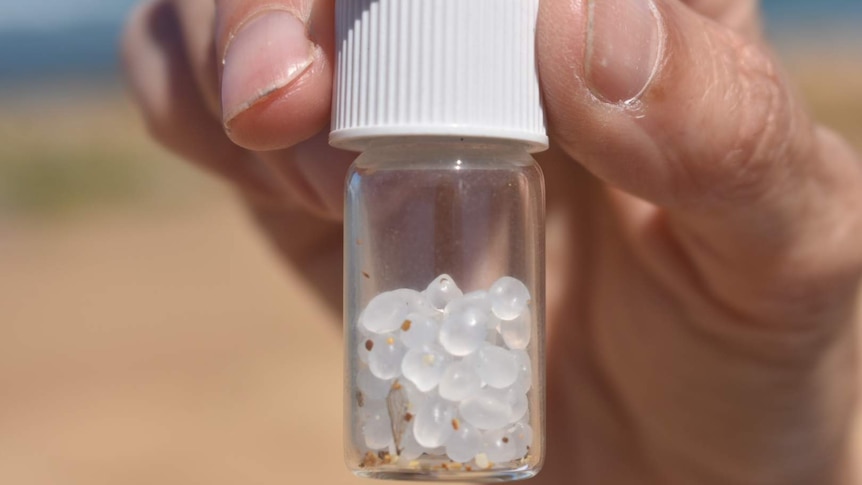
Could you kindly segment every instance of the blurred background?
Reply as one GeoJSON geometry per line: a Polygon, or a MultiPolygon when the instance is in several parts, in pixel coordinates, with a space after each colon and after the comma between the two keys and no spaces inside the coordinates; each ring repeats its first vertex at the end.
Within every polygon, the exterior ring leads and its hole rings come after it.
{"type": "MultiPolygon", "coordinates": [[[[159,484],[356,483],[342,465],[339,320],[301,282],[283,268],[226,189],[151,143],[123,90],[116,63],[117,41],[125,15],[135,0],[0,0],[0,484],[159,484]]],[[[816,116],[862,149],[862,0],[765,0],[768,29],[786,65],[816,116]]]]}

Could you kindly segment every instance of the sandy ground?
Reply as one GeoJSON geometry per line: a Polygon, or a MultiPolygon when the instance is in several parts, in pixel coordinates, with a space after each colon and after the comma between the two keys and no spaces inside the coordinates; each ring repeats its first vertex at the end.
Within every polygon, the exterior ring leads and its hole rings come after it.
{"type": "MultiPolygon", "coordinates": [[[[0,178],[18,177],[18,189],[0,186],[0,483],[33,485],[170,484],[359,483],[342,464],[341,423],[341,351],[337,315],[333,315],[296,277],[288,273],[252,227],[226,190],[153,147],[126,103],[97,89],[56,98],[40,92],[25,101],[7,93],[0,118],[0,178]],[[81,191],[82,181],[102,181],[81,191]]],[[[862,148],[862,62],[834,62],[790,64],[800,86],[817,112],[862,148]]]]}
{"type": "Polygon", "coordinates": [[[341,361],[336,319],[278,263],[233,204],[215,203],[193,213],[128,217],[109,214],[71,225],[28,227],[6,235],[0,244],[0,323],[0,483],[40,484],[267,483],[353,483],[341,460],[341,361]]]}

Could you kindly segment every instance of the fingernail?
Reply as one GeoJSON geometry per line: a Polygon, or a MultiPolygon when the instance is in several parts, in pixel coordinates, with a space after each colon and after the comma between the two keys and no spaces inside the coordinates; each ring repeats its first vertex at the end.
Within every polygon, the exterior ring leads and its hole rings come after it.
{"type": "Polygon", "coordinates": [[[595,96],[609,103],[619,103],[637,99],[649,84],[657,65],[661,41],[661,29],[658,14],[650,0],[593,0],[589,2],[586,59],[586,76],[589,87],[595,96]]]}
{"type": "Polygon", "coordinates": [[[313,62],[314,46],[307,37],[305,25],[292,13],[282,10],[272,10],[258,15],[247,22],[229,41],[223,61],[222,90],[222,105],[223,119],[226,124],[242,112],[298,78],[313,62]]]}

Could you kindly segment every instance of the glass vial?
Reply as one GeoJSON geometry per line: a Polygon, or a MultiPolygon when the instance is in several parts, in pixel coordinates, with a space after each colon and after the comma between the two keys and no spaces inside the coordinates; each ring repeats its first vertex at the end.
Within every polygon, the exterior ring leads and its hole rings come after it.
{"type": "Polygon", "coordinates": [[[351,167],[346,184],[345,227],[345,454],[348,467],[362,477],[434,480],[511,480],[531,477],[540,471],[544,452],[544,189],[541,171],[529,153],[547,148],[533,49],[538,0],[338,0],[337,5],[338,61],[330,142],[335,146],[362,152],[351,167]]]}
{"type": "Polygon", "coordinates": [[[512,479],[533,476],[541,465],[543,452],[544,226],[543,174],[522,145],[469,141],[425,140],[384,143],[367,150],[354,163],[347,181],[345,248],[346,433],[348,466],[358,475],[377,478],[512,479]]]}

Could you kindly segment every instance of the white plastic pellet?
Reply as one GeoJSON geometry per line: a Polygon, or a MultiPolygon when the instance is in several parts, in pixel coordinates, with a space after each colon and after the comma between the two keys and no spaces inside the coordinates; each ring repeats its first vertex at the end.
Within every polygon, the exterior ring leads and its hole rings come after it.
{"type": "Polygon", "coordinates": [[[519,368],[518,375],[512,387],[512,389],[525,394],[532,386],[532,370],[530,357],[525,350],[516,350],[511,352],[517,357],[519,364],[519,368]]]}
{"type": "Polygon", "coordinates": [[[451,362],[444,371],[439,384],[439,393],[441,397],[451,401],[461,401],[477,393],[482,388],[482,381],[474,367],[463,361],[451,362]]]}
{"type": "Polygon", "coordinates": [[[411,349],[416,349],[432,343],[436,342],[439,333],[440,323],[432,316],[415,312],[407,315],[398,332],[401,340],[405,346],[411,349]]]}
{"type": "Polygon", "coordinates": [[[417,442],[424,447],[429,448],[437,448],[445,445],[447,441],[453,434],[454,430],[452,421],[456,416],[456,411],[453,405],[449,402],[438,397],[430,400],[423,405],[414,419],[414,435],[417,442]]]}
{"type": "Polygon", "coordinates": [[[526,310],[530,300],[530,296],[529,291],[523,283],[517,279],[508,276],[504,276],[493,283],[488,292],[492,310],[496,316],[504,320],[510,320],[517,317],[526,310]]]}
{"type": "Polygon", "coordinates": [[[509,437],[509,433],[502,429],[493,429],[483,433],[483,451],[488,456],[489,460],[495,463],[504,463],[513,460],[517,457],[517,449],[514,440],[509,437]]]}
{"type": "Polygon", "coordinates": [[[393,440],[391,423],[386,405],[383,400],[366,400],[361,410],[361,414],[363,422],[362,428],[366,446],[373,450],[379,450],[388,448],[393,440]]]}
{"type": "Polygon", "coordinates": [[[395,331],[401,327],[408,314],[425,306],[421,294],[415,290],[405,289],[399,289],[379,294],[370,301],[359,317],[359,324],[368,331],[377,334],[384,334],[395,331]]]}
{"type": "Polygon", "coordinates": [[[499,331],[507,347],[514,350],[520,350],[524,349],[529,345],[531,338],[531,312],[527,310],[511,320],[501,320],[499,326],[499,331]]]}
{"type": "Polygon", "coordinates": [[[490,390],[484,389],[475,395],[463,401],[459,404],[459,411],[464,420],[481,430],[489,430],[502,427],[509,423],[512,412],[511,405],[507,402],[506,397],[498,392],[493,392],[490,390]]]}
{"type": "Polygon", "coordinates": [[[477,350],[486,339],[488,332],[489,323],[493,317],[487,310],[486,302],[481,298],[469,295],[455,300],[447,305],[444,315],[439,338],[440,342],[447,351],[454,356],[466,356],[477,350]]]}
{"type": "Polygon", "coordinates": [[[448,303],[464,295],[461,290],[454,281],[448,274],[442,274],[433,280],[423,292],[423,295],[432,306],[440,310],[444,309],[448,303]]]}
{"type": "Polygon", "coordinates": [[[512,410],[509,421],[512,423],[519,421],[526,416],[529,405],[527,395],[512,388],[507,390],[507,400],[511,406],[512,410]]]}
{"type": "Polygon", "coordinates": [[[410,349],[404,356],[401,367],[402,376],[414,383],[418,389],[423,392],[427,392],[433,389],[437,386],[450,358],[438,344],[431,344],[419,349],[410,349]]]}
{"type": "Polygon", "coordinates": [[[392,379],[381,379],[374,376],[368,368],[361,368],[357,375],[357,388],[362,392],[364,399],[381,400],[386,398],[390,390],[392,383],[392,379]]]}
{"type": "Polygon", "coordinates": [[[374,376],[381,379],[392,379],[401,375],[401,363],[406,349],[399,339],[391,335],[379,335],[370,340],[371,343],[366,342],[367,346],[371,348],[369,351],[368,360],[369,369],[374,376]]]}
{"type": "Polygon", "coordinates": [[[461,422],[458,430],[456,430],[446,444],[446,453],[452,461],[464,463],[471,461],[482,449],[483,444],[481,432],[467,423],[461,422]]]}
{"type": "Polygon", "coordinates": [[[499,389],[503,389],[508,387],[515,383],[519,373],[519,358],[509,350],[486,343],[479,349],[475,360],[476,364],[476,371],[484,382],[489,386],[499,389]]]}
{"type": "Polygon", "coordinates": [[[533,433],[532,428],[526,423],[521,422],[516,424],[509,429],[508,433],[509,437],[514,443],[517,457],[524,457],[528,451],[528,447],[532,446],[533,433]]]}

